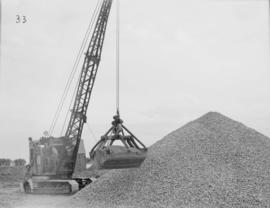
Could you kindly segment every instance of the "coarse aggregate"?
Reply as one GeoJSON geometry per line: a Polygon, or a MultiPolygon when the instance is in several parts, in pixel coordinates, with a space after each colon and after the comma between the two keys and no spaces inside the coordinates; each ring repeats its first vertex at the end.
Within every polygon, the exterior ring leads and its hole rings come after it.
{"type": "Polygon", "coordinates": [[[68,207],[111,207],[115,208],[126,207],[134,207],[157,208],[161,207],[176,208],[270,208],[270,139],[256,131],[219,113],[213,112],[209,112],[201,117],[172,132],[156,143],[149,148],[147,158],[139,169],[132,169],[112,170],[103,175],[95,182],[91,184],[75,195],[68,202],[68,207]]]}

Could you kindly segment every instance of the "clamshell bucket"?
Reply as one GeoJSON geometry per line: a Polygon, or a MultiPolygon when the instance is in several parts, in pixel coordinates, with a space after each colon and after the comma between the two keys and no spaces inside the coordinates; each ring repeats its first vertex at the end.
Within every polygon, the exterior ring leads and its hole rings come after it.
{"type": "Polygon", "coordinates": [[[132,147],[127,149],[126,147],[118,146],[109,146],[95,151],[95,160],[97,163],[99,168],[102,169],[112,169],[133,168],[139,168],[142,163],[145,160],[147,151],[138,150],[138,149],[132,147]]]}
{"type": "Polygon", "coordinates": [[[140,167],[147,155],[147,149],[122,123],[124,122],[118,117],[120,116],[115,116],[112,123],[113,125],[110,129],[105,135],[101,137],[101,139],[94,147],[90,153],[90,157],[96,164],[99,169],[117,169],[136,168],[140,167]],[[122,146],[118,145],[114,145],[114,141],[120,141],[122,144],[122,146]]]}

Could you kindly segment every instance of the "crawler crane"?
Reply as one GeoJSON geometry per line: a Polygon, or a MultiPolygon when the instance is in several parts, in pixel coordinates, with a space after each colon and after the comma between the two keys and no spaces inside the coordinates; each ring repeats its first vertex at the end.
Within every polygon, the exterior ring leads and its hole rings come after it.
{"type": "MultiPolygon", "coordinates": [[[[100,0],[101,4],[91,38],[86,51],[80,75],[72,110],[66,131],[64,136],[58,137],[48,136],[35,140],[29,138],[30,162],[25,179],[22,184],[23,190],[27,193],[50,194],[69,194],[74,193],[93,181],[97,178],[80,178],[74,177],[74,170],[79,160],[78,153],[84,150],[83,143],[81,138],[84,125],[87,121],[87,110],[95,81],[100,62],[103,45],[109,16],[113,0],[100,0]]],[[[98,168],[103,169],[130,168],[139,167],[146,157],[147,148],[123,125],[123,121],[120,118],[119,109],[117,109],[117,114],[114,118],[112,126],[109,130],[94,147],[90,154],[93,163],[96,163],[98,168]],[[117,146],[113,144],[117,140],[121,141],[124,146],[117,146]]]]}

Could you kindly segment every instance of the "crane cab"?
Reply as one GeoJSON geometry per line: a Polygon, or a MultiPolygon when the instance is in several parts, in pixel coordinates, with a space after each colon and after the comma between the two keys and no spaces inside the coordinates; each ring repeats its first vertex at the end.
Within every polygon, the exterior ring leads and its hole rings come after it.
{"type": "Polygon", "coordinates": [[[72,194],[78,191],[95,180],[95,178],[78,178],[73,176],[74,173],[80,172],[86,170],[86,161],[84,145],[83,140],[80,140],[79,149],[77,153],[76,161],[67,153],[66,148],[66,137],[53,138],[55,137],[43,137],[37,140],[33,140],[29,137],[30,162],[27,166],[25,176],[23,181],[20,185],[23,192],[31,194],[72,194]],[[75,161],[75,167],[72,166],[75,161]]]}

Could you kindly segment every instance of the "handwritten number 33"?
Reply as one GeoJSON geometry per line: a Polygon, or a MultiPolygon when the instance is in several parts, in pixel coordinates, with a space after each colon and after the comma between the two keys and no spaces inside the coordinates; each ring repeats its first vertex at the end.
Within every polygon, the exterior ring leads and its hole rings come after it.
{"type": "Polygon", "coordinates": [[[16,23],[26,23],[27,21],[26,16],[24,16],[16,15],[16,23]]]}

